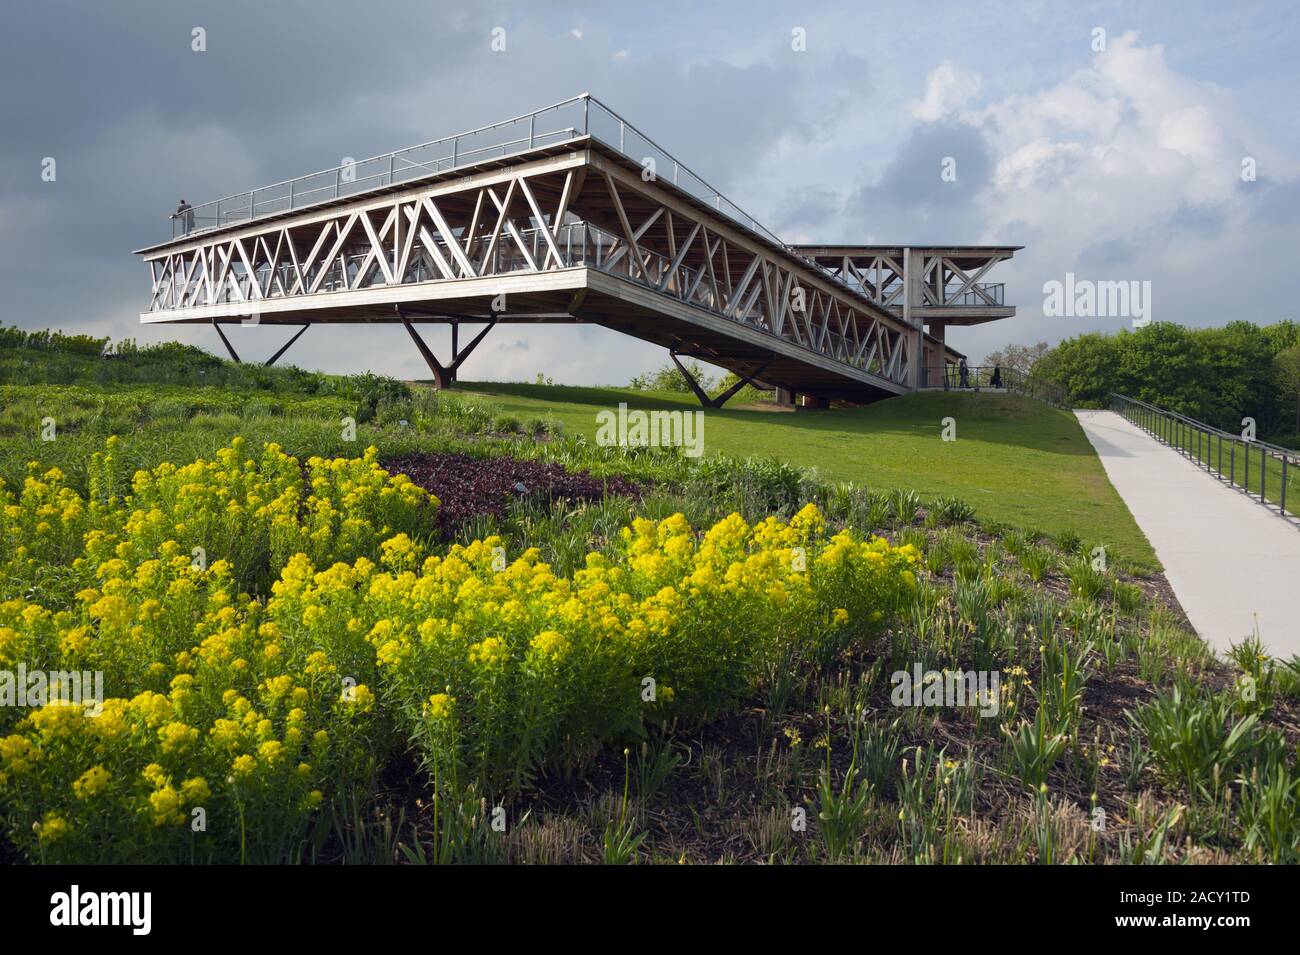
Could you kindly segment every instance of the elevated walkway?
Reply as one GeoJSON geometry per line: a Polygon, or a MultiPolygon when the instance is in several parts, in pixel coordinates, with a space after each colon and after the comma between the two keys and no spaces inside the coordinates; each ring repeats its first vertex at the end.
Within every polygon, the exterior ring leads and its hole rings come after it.
{"type": "Polygon", "coordinates": [[[450,384],[469,349],[439,363],[414,328],[424,322],[467,324],[588,322],[603,325],[792,392],[826,400],[868,401],[917,389],[924,357],[947,353],[919,322],[878,303],[861,288],[792,249],[598,100],[584,95],[505,122],[182,210],[174,218],[171,239],[137,251],[151,267],[151,296],[143,323],[311,324],[393,322],[405,324],[440,385],[450,384]]]}

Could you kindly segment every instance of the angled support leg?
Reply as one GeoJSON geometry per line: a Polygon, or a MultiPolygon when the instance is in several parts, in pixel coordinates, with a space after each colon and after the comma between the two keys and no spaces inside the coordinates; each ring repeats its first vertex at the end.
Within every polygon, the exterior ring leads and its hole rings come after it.
{"type": "Polygon", "coordinates": [[[430,370],[433,376],[435,388],[439,390],[449,387],[451,381],[449,369],[445,368],[436,358],[408,320],[399,305],[394,306],[401,322],[407,331],[430,370]]]}
{"type": "Polygon", "coordinates": [[[308,328],[310,324],[304,324],[299,331],[295,334],[277,351],[265,362],[265,366],[269,367],[274,365],[275,363],[289,348],[308,328]]]}
{"type": "Polygon", "coordinates": [[[459,367],[464,362],[497,322],[497,317],[495,312],[490,321],[475,337],[463,351],[457,351],[456,339],[458,326],[453,323],[453,349],[454,359],[450,367],[451,376],[454,382],[459,367]]]}
{"type": "Polygon", "coordinates": [[[212,323],[234,363],[238,364],[242,363],[240,358],[233,348],[230,342],[220,327],[220,325],[214,320],[212,323]]]}
{"type": "Polygon", "coordinates": [[[756,369],[748,375],[739,376],[737,382],[715,397],[710,397],[701,387],[697,381],[679,360],[675,349],[670,349],[670,357],[686,381],[688,385],[704,407],[711,408],[720,408],[746,385],[752,383],[753,379],[762,373],[770,365],[771,359],[764,362],[756,369]]]}
{"type": "Polygon", "coordinates": [[[458,348],[458,323],[452,322],[453,352],[453,361],[445,366],[437,359],[407,318],[399,305],[395,305],[395,310],[401,322],[408,332],[433,375],[435,387],[440,390],[451,387],[458,369],[497,322],[497,316],[494,312],[490,321],[469,344],[462,352],[458,348]]]}

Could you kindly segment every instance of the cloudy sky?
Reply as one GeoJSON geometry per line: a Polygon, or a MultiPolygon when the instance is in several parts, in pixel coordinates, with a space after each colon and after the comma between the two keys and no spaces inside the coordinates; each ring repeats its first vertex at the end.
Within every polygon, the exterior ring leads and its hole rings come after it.
{"type": "MultiPolygon", "coordinates": [[[[1000,274],[1018,318],[951,334],[950,341],[976,359],[1009,342],[1055,341],[1088,329],[1118,330],[1126,319],[1045,318],[1043,284],[1066,278],[1151,281],[1153,318],[1195,325],[1297,318],[1297,237],[1300,218],[1299,12],[1283,2],[954,3],[882,2],[547,3],[227,0],[217,3],[140,0],[47,1],[7,6],[0,49],[0,322],[148,341],[176,338],[219,350],[212,329],[138,326],[148,291],[148,271],[130,252],[169,234],[166,217],[182,196],[195,203],[502,119],[586,91],[608,103],[789,242],[1002,243],[1027,246],[1000,274]],[[193,28],[206,30],[207,52],[191,50],[193,28]],[[956,159],[956,182],[940,177],[943,157],[956,159]],[[56,181],[41,180],[45,157],[56,159],[56,181]],[[495,28],[505,29],[506,51],[490,49],[495,28]]],[[[604,329],[547,327],[494,330],[461,372],[468,379],[523,380],[544,371],[563,383],[617,383],[667,362],[664,351],[604,329]]],[[[305,368],[428,376],[402,329],[314,328],[287,356],[305,368]]],[[[285,331],[250,327],[230,333],[249,359],[271,354],[285,331]]]]}

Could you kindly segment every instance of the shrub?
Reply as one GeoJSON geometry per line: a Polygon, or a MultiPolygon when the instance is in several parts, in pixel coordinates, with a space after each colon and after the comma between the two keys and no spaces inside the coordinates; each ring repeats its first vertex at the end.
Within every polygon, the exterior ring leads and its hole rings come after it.
{"type": "Polygon", "coordinates": [[[593,553],[572,576],[559,576],[531,549],[506,562],[495,537],[429,555],[423,534],[438,500],[377,466],[374,448],[358,459],[310,459],[305,468],[272,444],[254,460],[238,438],[213,459],[137,472],[122,498],[114,442],[92,459],[86,498],[67,487],[60,472],[35,465],[19,493],[0,487],[0,668],[103,674],[101,711],[57,700],[31,709],[0,708],[0,816],[17,851],[34,862],[296,861],[321,836],[317,813],[325,804],[366,793],[394,750],[411,740],[442,794],[476,790],[494,796],[519,791],[546,767],[574,767],[604,745],[642,736],[648,726],[675,720],[698,723],[761,691],[775,657],[824,662],[876,638],[915,583],[916,549],[827,531],[821,512],[810,504],[787,522],[770,518],[751,526],[734,514],[699,536],[680,514],[626,527],[608,557],[593,553]],[[273,576],[265,603],[247,592],[273,576]]]}

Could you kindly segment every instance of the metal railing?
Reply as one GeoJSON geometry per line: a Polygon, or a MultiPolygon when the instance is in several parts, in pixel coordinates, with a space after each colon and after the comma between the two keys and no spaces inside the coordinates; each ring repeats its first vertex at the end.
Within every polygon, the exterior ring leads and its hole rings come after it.
{"type": "MultiPolygon", "coordinates": [[[[945,292],[944,306],[975,306],[992,307],[1005,305],[1005,283],[977,283],[958,296],[959,285],[951,285],[945,292]]],[[[879,289],[868,288],[855,278],[843,277],[839,272],[831,273],[828,268],[827,272],[847,286],[864,294],[878,303],[886,303],[896,291],[899,296],[885,306],[902,311],[902,281],[888,283],[879,289]]],[[[913,307],[925,308],[934,306],[924,301],[913,307]]],[[[809,259],[818,268],[827,268],[809,259]]]]}
{"type": "Polygon", "coordinates": [[[300,208],[448,171],[490,159],[502,158],[589,135],[648,169],[652,166],[656,178],[674,185],[773,242],[784,245],[777,236],[630,123],[589,94],[584,94],[498,123],[331,168],[193,206],[170,216],[174,238],[300,208]]]}
{"type": "Polygon", "coordinates": [[[961,366],[957,364],[947,364],[939,366],[924,366],[921,370],[920,387],[947,390],[987,391],[1012,393],[1040,400],[1058,407],[1066,407],[1064,390],[1054,383],[1007,368],[996,366],[961,366]]]}
{"type": "Polygon", "coordinates": [[[1004,305],[1004,283],[976,283],[973,287],[959,295],[955,295],[956,290],[961,286],[952,286],[955,297],[949,299],[945,293],[945,305],[974,306],[992,307],[1004,305]]]}
{"type": "Polygon", "coordinates": [[[1300,483],[1300,452],[1263,441],[1244,438],[1187,416],[1127,396],[1111,393],[1111,409],[1231,487],[1237,488],[1266,507],[1293,522],[1300,500],[1300,487],[1290,488],[1292,482],[1300,483]]]}

